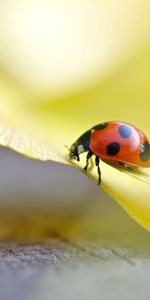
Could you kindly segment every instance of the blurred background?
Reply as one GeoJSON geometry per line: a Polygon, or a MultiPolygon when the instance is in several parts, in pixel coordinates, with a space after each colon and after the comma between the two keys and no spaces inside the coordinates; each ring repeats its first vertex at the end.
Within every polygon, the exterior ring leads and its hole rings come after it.
{"type": "Polygon", "coordinates": [[[1,82],[0,105],[1,117],[8,121],[9,125],[17,128],[49,142],[62,159],[65,154],[64,142],[68,145],[84,130],[101,121],[115,119],[128,121],[150,134],[149,129],[149,77],[150,25],[149,16],[150,6],[149,1],[119,1],[115,0],[99,1],[37,1],[0,1],[0,66],[1,82]],[[59,133],[58,128],[62,130],[63,134],[59,133]],[[72,125],[71,131],[68,124],[72,125]]]}
{"type": "MultiPolygon", "coordinates": [[[[111,272],[110,278],[104,277],[104,295],[107,290],[107,283],[110,288],[110,293],[115,290],[112,284],[113,270],[116,266],[114,262],[124,263],[121,275],[122,276],[121,287],[128,273],[134,271],[129,269],[135,262],[137,273],[145,272],[145,265],[142,259],[149,256],[150,241],[148,232],[138,225],[115,203],[113,199],[75,168],[63,165],[68,163],[68,153],[65,145],[69,146],[83,131],[100,122],[115,119],[127,121],[142,129],[150,136],[150,90],[149,86],[150,72],[150,2],[146,0],[105,0],[81,0],[71,1],[65,0],[10,0],[0,0],[0,143],[10,148],[1,147],[0,167],[0,237],[6,244],[0,246],[0,262],[3,269],[10,264],[10,269],[18,271],[17,280],[21,277],[21,286],[26,287],[35,274],[41,274],[41,265],[45,267],[45,261],[49,261],[46,267],[50,266],[49,255],[55,257],[54,273],[59,263],[63,271],[62,263],[66,263],[67,259],[75,266],[77,261],[83,263],[84,267],[79,266],[79,273],[71,275],[74,281],[81,277],[83,285],[78,285],[79,294],[87,297],[94,293],[90,286],[88,295],[83,292],[88,285],[84,280],[85,274],[90,282],[90,273],[91,269],[86,267],[88,262],[93,263],[93,256],[97,254],[98,260],[102,262],[112,259],[113,263],[99,274],[92,269],[92,281],[98,274],[101,278],[111,272]],[[54,244],[59,252],[50,254],[50,249],[46,250],[43,245],[33,250],[24,247],[18,250],[18,244],[9,246],[8,242],[30,244],[46,242],[50,239],[59,240],[64,245],[54,244]],[[42,146],[42,153],[40,157],[38,145],[33,142],[35,137],[42,146]],[[24,258],[26,271],[23,275],[22,261],[20,257],[24,258]],[[48,155],[42,143],[47,143],[48,155]],[[39,158],[43,160],[54,160],[49,162],[35,160],[39,158]],[[1,254],[6,252],[7,248],[7,259],[1,254]],[[13,248],[10,259],[9,247],[13,248]],[[135,254],[140,256],[134,262],[135,254]],[[14,149],[23,154],[17,153],[9,148],[14,149]],[[84,261],[84,252],[88,260],[84,261]],[[22,155],[30,156],[30,159],[22,155]]],[[[5,300],[21,292],[13,281],[8,267],[5,276],[1,275],[1,280],[10,285],[5,300]]],[[[99,282],[95,282],[95,300],[99,292],[99,282]]],[[[44,282],[44,289],[49,296],[49,284],[44,282]]],[[[67,285],[68,277],[65,272],[62,282],[67,285]]],[[[53,289],[53,298],[58,300],[60,296],[53,289]]],[[[134,284],[133,275],[127,283],[130,291],[130,282],[134,284]]],[[[56,286],[59,282],[56,271],[54,278],[56,286]]],[[[131,299],[138,298],[138,287],[137,293],[133,294],[131,299]]],[[[43,282],[41,291],[43,296],[43,282]]],[[[117,178],[115,172],[113,179],[117,178]]],[[[70,289],[72,295],[73,285],[70,289]]],[[[54,287],[52,281],[50,287],[54,287]]]]}
{"type": "Polygon", "coordinates": [[[0,34],[0,56],[1,72],[8,75],[12,79],[34,95],[36,95],[36,101],[40,94],[42,101],[46,101],[46,95],[50,100],[81,88],[91,85],[95,82],[105,79],[117,70],[121,66],[136,58],[149,44],[149,35],[150,31],[149,16],[149,1],[133,0],[131,4],[130,0],[124,1],[109,0],[105,1],[74,1],[35,1],[14,0],[10,1],[1,1],[0,6],[1,27],[0,34]]]}

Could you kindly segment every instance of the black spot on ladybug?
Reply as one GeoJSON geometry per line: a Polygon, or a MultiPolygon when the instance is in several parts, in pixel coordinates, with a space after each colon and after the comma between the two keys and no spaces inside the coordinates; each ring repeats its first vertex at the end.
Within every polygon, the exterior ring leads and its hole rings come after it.
{"type": "Polygon", "coordinates": [[[119,127],[119,133],[121,136],[121,137],[125,138],[129,138],[131,136],[132,132],[132,128],[126,125],[122,125],[120,126],[119,127]]]}
{"type": "Polygon", "coordinates": [[[140,151],[140,160],[143,161],[147,161],[150,157],[150,146],[148,142],[144,142],[146,143],[141,144],[140,151]]]}
{"type": "Polygon", "coordinates": [[[108,123],[107,122],[103,122],[103,123],[97,125],[92,128],[93,129],[97,130],[101,130],[107,127],[108,125],[108,123]]]}
{"type": "Polygon", "coordinates": [[[114,155],[118,154],[120,150],[120,146],[118,142],[113,142],[109,144],[108,143],[106,150],[108,155],[114,156],[114,155]]]}

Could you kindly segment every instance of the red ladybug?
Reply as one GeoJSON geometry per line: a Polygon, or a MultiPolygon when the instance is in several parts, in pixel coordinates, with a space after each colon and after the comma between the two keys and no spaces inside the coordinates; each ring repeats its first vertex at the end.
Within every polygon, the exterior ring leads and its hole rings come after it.
{"type": "Polygon", "coordinates": [[[98,175],[99,177],[98,182],[99,185],[101,181],[101,174],[99,164],[101,158],[104,162],[114,164],[114,167],[117,163],[125,167],[150,167],[150,144],[148,139],[145,134],[135,127],[127,123],[118,121],[111,121],[99,124],[93,127],[80,136],[72,145],[70,149],[70,157],[75,159],[80,160],[79,155],[84,152],[88,151],[86,158],[86,165],[84,169],[87,171],[88,165],[89,160],[94,153],[95,157],[95,163],[98,169],[98,175]]]}

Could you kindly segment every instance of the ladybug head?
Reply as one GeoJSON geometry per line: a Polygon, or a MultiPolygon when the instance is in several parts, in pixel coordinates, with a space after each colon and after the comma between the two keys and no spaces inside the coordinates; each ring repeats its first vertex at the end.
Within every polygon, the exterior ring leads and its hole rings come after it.
{"type": "Polygon", "coordinates": [[[79,158],[78,145],[75,143],[74,142],[71,146],[70,151],[70,158],[73,159],[73,158],[78,160],[79,162],[79,158]]]}
{"type": "Polygon", "coordinates": [[[89,147],[91,135],[91,130],[89,130],[87,131],[78,138],[75,143],[72,144],[70,150],[70,158],[73,158],[78,160],[79,162],[79,156],[80,154],[89,150],[89,147]]]}

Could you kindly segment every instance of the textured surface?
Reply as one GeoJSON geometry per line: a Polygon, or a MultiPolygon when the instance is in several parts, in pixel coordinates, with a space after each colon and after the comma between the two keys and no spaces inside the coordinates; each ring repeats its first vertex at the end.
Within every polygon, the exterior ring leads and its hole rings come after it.
{"type": "Polygon", "coordinates": [[[99,299],[100,295],[105,299],[149,299],[149,294],[150,290],[149,285],[150,281],[149,277],[150,259],[149,251],[144,253],[133,249],[121,249],[115,248],[111,249],[107,247],[99,247],[94,249],[91,247],[82,248],[64,241],[54,240],[47,244],[39,245],[0,244],[0,299],[4,300],[23,299],[80,299],[99,299]]]}

